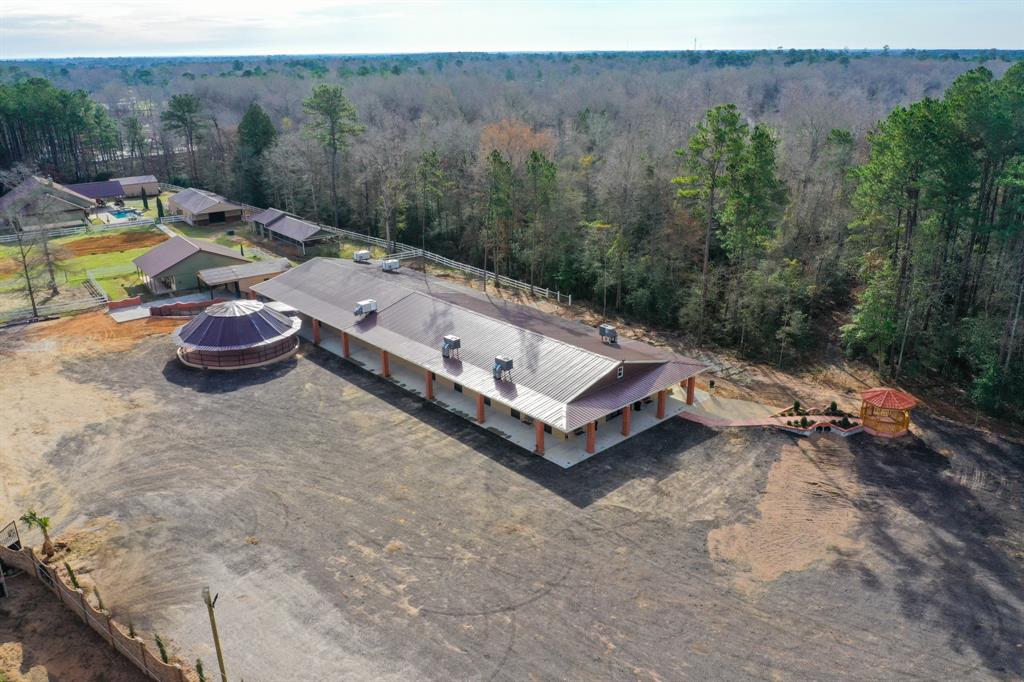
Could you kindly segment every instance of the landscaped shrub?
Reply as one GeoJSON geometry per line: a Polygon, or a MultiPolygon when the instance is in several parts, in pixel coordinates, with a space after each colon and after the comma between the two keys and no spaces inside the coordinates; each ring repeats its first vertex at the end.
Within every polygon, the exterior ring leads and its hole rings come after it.
{"type": "Polygon", "coordinates": [[[851,423],[848,418],[849,417],[844,416],[840,422],[840,426],[845,429],[846,428],[850,428],[851,423]]]}
{"type": "Polygon", "coordinates": [[[800,423],[801,427],[806,428],[809,426],[809,421],[806,416],[801,418],[800,423]]]}
{"type": "Polygon", "coordinates": [[[169,663],[169,658],[166,649],[165,645],[159,634],[154,634],[154,639],[158,649],[160,656],[161,660],[165,663],[169,663]]]}
{"type": "Polygon", "coordinates": [[[801,406],[799,401],[798,400],[793,402],[793,412],[798,414],[800,411],[801,406]]]}
{"type": "Polygon", "coordinates": [[[68,562],[65,561],[64,564],[66,570],[70,581],[75,589],[81,589],[75,573],[68,562]]]}
{"type": "Polygon", "coordinates": [[[197,658],[195,664],[195,669],[199,679],[199,682],[206,682],[206,680],[202,662],[201,658],[197,658]]]}
{"type": "Polygon", "coordinates": [[[838,411],[837,404],[834,400],[830,404],[829,408],[830,412],[834,414],[838,411]]]}

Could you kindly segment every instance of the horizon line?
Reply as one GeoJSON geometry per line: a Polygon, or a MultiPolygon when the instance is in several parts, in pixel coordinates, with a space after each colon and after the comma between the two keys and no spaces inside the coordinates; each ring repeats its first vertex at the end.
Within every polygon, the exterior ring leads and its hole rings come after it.
{"type": "MultiPolygon", "coordinates": [[[[74,60],[136,59],[203,58],[257,58],[298,56],[305,57],[337,57],[348,58],[401,56],[406,57],[444,55],[560,55],[602,54],[701,53],[742,53],[747,52],[773,54],[790,52],[827,51],[858,53],[885,53],[885,47],[846,47],[764,48],[709,48],[705,49],[677,48],[568,50],[512,50],[414,51],[350,52],[214,53],[123,54],[99,56],[92,55],[0,57],[1,62],[74,60]]],[[[891,47],[887,49],[892,54],[910,51],[921,52],[946,52],[955,51],[1024,53],[1024,48],[966,47],[917,48],[913,47],[891,47]]]]}

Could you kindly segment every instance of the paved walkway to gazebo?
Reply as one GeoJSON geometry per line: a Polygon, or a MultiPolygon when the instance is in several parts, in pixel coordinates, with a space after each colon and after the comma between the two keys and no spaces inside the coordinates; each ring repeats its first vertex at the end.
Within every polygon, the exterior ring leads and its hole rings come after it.
{"type": "Polygon", "coordinates": [[[785,423],[786,419],[772,416],[781,410],[778,408],[751,401],[720,397],[698,389],[695,393],[695,404],[686,406],[678,416],[708,426],[773,426],[785,423]]]}

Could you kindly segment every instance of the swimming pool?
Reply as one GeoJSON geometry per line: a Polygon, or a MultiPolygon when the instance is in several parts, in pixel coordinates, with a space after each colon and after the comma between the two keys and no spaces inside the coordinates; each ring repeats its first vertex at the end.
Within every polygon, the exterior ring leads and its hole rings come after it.
{"type": "Polygon", "coordinates": [[[123,209],[117,209],[109,211],[109,214],[118,219],[132,219],[143,215],[137,209],[129,208],[125,208],[123,209]]]}

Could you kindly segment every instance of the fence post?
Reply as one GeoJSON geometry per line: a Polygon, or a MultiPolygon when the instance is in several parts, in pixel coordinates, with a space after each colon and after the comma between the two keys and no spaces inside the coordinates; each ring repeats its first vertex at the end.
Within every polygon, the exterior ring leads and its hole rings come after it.
{"type": "Polygon", "coordinates": [[[88,619],[84,592],[81,588],[77,588],[74,590],[78,593],[79,597],[83,621],[88,625],[88,619]]]}
{"type": "Polygon", "coordinates": [[[148,673],[150,672],[148,666],[146,655],[146,647],[144,641],[141,637],[137,636],[134,638],[139,645],[140,654],[140,658],[142,663],[143,670],[148,673]]]}

